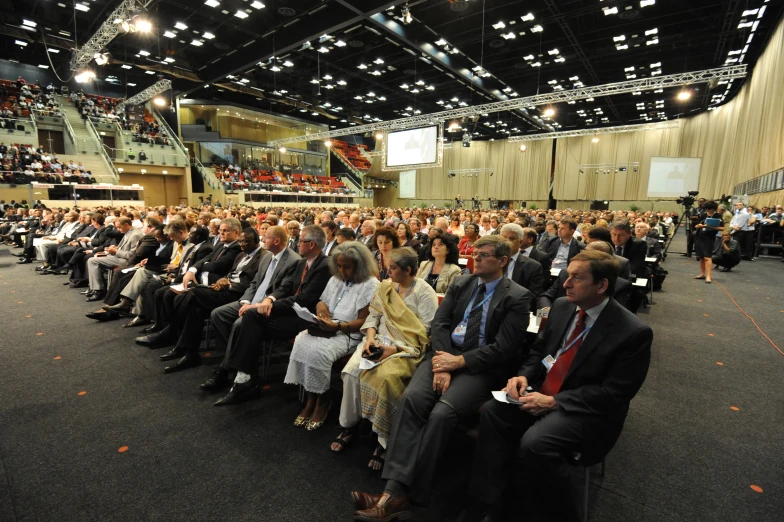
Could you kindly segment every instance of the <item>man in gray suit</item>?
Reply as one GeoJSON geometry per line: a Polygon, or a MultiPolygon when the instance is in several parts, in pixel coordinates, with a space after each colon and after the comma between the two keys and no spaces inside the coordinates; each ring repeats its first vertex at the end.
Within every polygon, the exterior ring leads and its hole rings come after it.
{"type": "MultiPolygon", "coordinates": [[[[520,404],[512,404],[491,400],[482,407],[478,442],[469,490],[475,501],[463,521],[479,521],[496,504],[515,473],[515,454],[521,454],[523,464],[530,470],[564,470],[563,460],[579,452],[581,465],[599,463],[611,449],[619,437],[632,400],[644,382],[649,367],[653,334],[652,329],[611,298],[617,278],[617,260],[602,251],[587,250],[575,256],[568,267],[567,295],[554,303],[547,324],[517,373],[506,385],[506,395],[520,404]]],[[[536,481],[554,500],[547,503],[548,518],[552,520],[580,520],[576,502],[570,502],[570,487],[567,471],[558,477],[546,472],[536,481]]],[[[529,513],[536,506],[526,506],[529,513]]]]}
{"type": "Polygon", "coordinates": [[[123,238],[118,245],[107,247],[104,252],[95,255],[87,261],[87,269],[89,277],[89,286],[90,290],[93,294],[94,300],[101,300],[105,297],[106,289],[102,271],[105,269],[118,267],[132,256],[136,245],[145,233],[140,229],[133,228],[131,219],[126,217],[120,217],[115,222],[115,228],[124,234],[123,238]],[[101,256],[102,253],[106,254],[101,256]]]}
{"type": "Polygon", "coordinates": [[[258,271],[239,301],[232,302],[214,309],[210,316],[218,344],[226,346],[227,350],[226,356],[220,366],[213,370],[213,375],[205,382],[200,385],[203,390],[220,390],[230,384],[229,373],[226,363],[229,357],[229,350],[233,344],[229,341],[235,329],[239,324],[243,313],[251,307],[255,307],[280,286],[287,277],[295,270],[297,263],[301,260],[301,256],[287,247],[288,236],[282,226],[272,226],[265,231],[264,242],[267,250],[271,255],[267,255],[259,262],[258,271]]]}
{"type": "Polygon", "coordinates": [[[454,428],[460,420],[475,414],[492,390],[501,388],[527,352],[524,342],[529,316],[530,292],[503,276],[509,258],[510,244],[498,235],[486,235],[475,242],[473,255],[475,262],[473,275],[459,277],[452,283],[432,322],[432,350],[417,369],[403,396],[402,405],[392,428],[382,477],[388,481],[383,494],[353,493],[357,509],[354,518],[362,520],[389,520],[393,517],[403,518],[412,515],[408,497],[419,503],[426,503],[430,495],[439,459],[447,447],[454,428]]]}

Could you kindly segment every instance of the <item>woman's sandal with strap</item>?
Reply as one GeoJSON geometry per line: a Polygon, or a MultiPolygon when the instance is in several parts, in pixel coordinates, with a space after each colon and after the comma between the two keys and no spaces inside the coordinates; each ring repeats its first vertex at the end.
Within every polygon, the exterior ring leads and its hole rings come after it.
{"type": "Polygon", "coordinates": [[[336,453],[344,451],[352,441],[357,432],[356,426],[350,428],[343,428],[338,436],[333,442],[333,444],[337,444],[339,445],[337,449],[331,447],[331,450],[336,453]]]}

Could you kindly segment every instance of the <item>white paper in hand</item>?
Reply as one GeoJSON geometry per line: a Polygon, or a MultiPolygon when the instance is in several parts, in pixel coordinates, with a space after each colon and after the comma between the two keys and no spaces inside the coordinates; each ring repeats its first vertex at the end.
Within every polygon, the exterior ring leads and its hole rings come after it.
{"type": "Polygon", "coordinates": [[[128,273],[135,271],[139,269],[140,268],[136,266],[132,266],[134,267],[130,267],[122,270],[120,271],[125,274],[128,273]]]}
{"type": "Polygon", "coordinates": [[[304,320],[314,323],[317,322],[316,316],[307,309],[302,307],[295,302],[293,309],[298,316],[304,320]]]}
{"type": "Polygon", "coordinates": [[[364,357],[362,357],[359,363],[359,368],[363,370],[368,370],[373,368],[379,364],[381,364],[379,362],[375,362],[364,357]]]}
{"type": "Polygon", "coordinates": [[[169,288],[177,293],[182,293],[186,292],[190,289],[189,288],[185,288],[183,284],[176,284],[178,285],[173,285],[169,288]]]}
{"type": "MultiPolygon", "coordinates": [[[[500,391],[492,391],[492,395],[494,399],[500,402],[512,404],[518,404],[516,405],[523,404],[518,400],[513,398],[508,395],[504,389],[500,391]]],[[[525,393],[533,390],[529,385],[525,393]]]]}

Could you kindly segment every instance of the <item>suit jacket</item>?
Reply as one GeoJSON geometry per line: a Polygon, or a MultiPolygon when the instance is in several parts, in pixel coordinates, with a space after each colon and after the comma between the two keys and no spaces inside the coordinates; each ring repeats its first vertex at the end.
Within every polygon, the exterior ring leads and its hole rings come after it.
{"type": "Polygon", "coordinates": [[[548,254],[544,251],[535,247],[530,252],[529,258],[539,262],[543,266],[543,271],[546,276],[549,275],[551,267],[551,262],[548,254]]]}
{"type": "Polygon", "coordinates": [[[534,260],[526,257],[520,253],[513,268],[512,280],[529,291],[534,299],[545,289],[545,281],[543,268],[541,264],[534,260]]]}
{"type": "Polygon", "coordinates": [[[454,355],[463,355],[467,371],[472,374],[490,372],[501,376],[510,374],[509,369],[515,367],[520,360],[520,356],[527,354],[527,347],[524,343],[525,335],[529,320],[529,304],[531,300],[531,292],[506,278],[501,278],[490,301],[484,333],[485,345],[464,352],[463,347],[453,345],[451,338],[452,332],[462,320],[470,300],[477,285],[478,277],[474,275],[457,277],[449,288],[431,323],[431,335],[433,350],[449,352],[454,355]]]}
{"type": "MultiPolygon", "coordinates": [[[[619,435],[628,411],[629,403],[643,384],[649,367],[653,334],[651,328],[611,298],[606,306],[582,341],[572,362],[559,392],[554,396],[559,408],[568,414],[600,416],[604,420],[602,433],[591,437],[598,444],[609,444],[608,451],[619,435]]],[[[565,335],[574,317],[576,306],[563,298],[555,301],[550,314],[550,318],[517,374],[526,377],[534,390],[539,389],[546,375],[542,360],[548,355],[554,356],[563,343],[565,335]]]]}
{"type": "MultiPolygon", "coordinates": [[[[141,229],[131,228],[123,237],[118,245],[118,249],[115,256],[120,259],[128,260],[127,266],[131,266],[139,262],[143,257],[137,260],[132,263],[137,246],[144,235],[141,229]]],[[[153,242],[157,245],[157,242],[153,236],[149,235],[153,242]]]]}
{"type": "Polygon", "coordinates": [[[170,263],[174,245],[176,245],[176,241],[169,241],[159,253],[157,253],[157,249],[161,247],[159,243],[152,255],[148,257],[148,260],[145,266],[145,269],[155,273],[162,273],[165,267],[170,263]]]}
{"type": "Polygon", "coordinates": [[[620,268],[619,277],[629,280],[631,279],[631,273],[630,263],[628,259],[624,257],[615,255],[615,259],[620,263],[620,268]]]}
{"type": "Polygon", "coordinates": [[[547,233],[543,233],[543,235],[537,239],[537,244],[536,248],[537,248],[543,251],[548,252],[549,247],[552,242],[559,239],[557,235],[551,235],[547,233]]]}
{"type": "MultiPolygon", "coordinates": [[[[556,257],[559,249],[562,243],[560,238],[556,237],[555,240],[550,240],[546,250],[550,263],[552,264],[556,257]]],[[[573,237],[570,245],[567,260],[567,264],[576,255],[584,249],[586,245],[582,242],[573,237]]]]}
{"type": "Polygon", "coordinates": [[[328,257],[320,253],[314,260],[303,281],[299,293],[295,294],[300,285],[303,272],[307,263],[307,259],[303,258],[299,260],[293,272],[285,280],[282,285],[271,294],[275,299],[273,306],[273,312],[291,312],[295,302],[315,313],[315,308],[331,276],[328,264],[328,257]]]}
{"type": "Polygon", "coordinates": [[[648,246],[646,242],[635,237],[631,237],[622,248],[622,252],[619,254],[629,260],[631,273],[637,277],[647,278],[648,274],[648,269],[645,260],[648,246]]]}
{"type": "MultiPolygon", "coordinates": [[[[123,264],[126,266],[133,266],[144,259],[148,259],[154,256],[157,249],[160,245],[153,234],[147,234],[145,235],[140,235],[138,241],[135,241],[135,247],[132,248],[128,254],[126,263],[123,264]]],[[[120,255],[121,251],[119,250],[122,246],[122,241],[118,247],[117,257],[123,259],[120,255]]],[[[132,244],[130,240],[126,245],[132,244]]]]}
{"type": "Polygon", "coordinates": [[[659,241],[657,237],[648,236],[644,239],[647,244],[646,257],[655,257],[658,263],[662,260],[662,245],[659,241]]]}
{"type": "Polygon", "coordinates": [[[185,272],[183,269],[187,261],[188,267],[192,266],[202,260],[211,256],[213,250],[213,246],[208,239],[200,245],[198,249],[194,251],[196,245],[192,244],[188,244],[183,250],[182,256],[172,284],[177,284],[181,283],[185,272]]]}
{"type": "MultiPolygon", "coordinates": [[[[549,289],[542,293],[538,298],[536,302],[536,309],[550,308],[556,300],[567,295],[563,285],[568,277],[567,270],[562,270],[549,289]]],[[[629,302],[633,287],[630,281],[620,276],[617,278],[613,298],[623,307],[629,309],[629,302]]]]}
{"type": "MultiPolygon", "coordinates": [[[[240,283],[231,283],[229,290],[238,293],[243,293],[246,291],[258,270],[260,259],[269,252],[261,248],[260,247],[253,255],[250,261],[243,267],[239,273],[240,283]]],[[[238,266],[247,256],[246,252],[241,252],[236,258],[229,274],[229,276],[236,271],[238,266]]]]}
{"type": "Polygon", "coordinates": [[[112,226],[103,226],[92,238],[90,244],[90,249],[94,252],[99,252],[104,251],[107,246],[118,244],[124,235],[121,232],[112,226]]]}
{"type": "MultiPolygon", "coordinates": [[[[266,294],[270,294],[277,290],[290,275],[296,270],[297,263],[303,258],[286,247],[282,252],[280,260],[276,266],[272,278],[266,291],[266,294]]],[[[273,257],[272,253],[268,252],[259,262],[258,267],[258,271],[240,300],[251,302],[259,286],[264,279],[273,257]]]]}
{"type": "MultiPolygon", "coordinates": [[[[238,241],[236,241],[224,250],[224,245],[221,243],[214,247],[210,255],[201,259],[198,263],[193,263],[189,269],[196,268],[197,281],[201,281],[201,273],[205,272],[209,273],[208,280],[209,284],[213,284],[219,279],[226,276],[232,269],[235,259],[241,252],[241,248],[238,241]]],[[[207,245],[202,245],[201,249],[207,245]]]]}

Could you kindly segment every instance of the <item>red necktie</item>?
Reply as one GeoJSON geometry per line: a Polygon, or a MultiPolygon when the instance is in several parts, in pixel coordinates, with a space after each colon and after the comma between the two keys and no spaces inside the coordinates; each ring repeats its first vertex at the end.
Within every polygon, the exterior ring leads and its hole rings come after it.
{"type": "Polygon", "coordinates": [[[308,271],[308,265],[307,262],[302,273],[301,280],[299,285],[295,293],[295,296],[299,294],[306,276],[308,271]]]}
{"type": "Polygon", "coordinates": [[[583,339],[582,334],[585,329],[585,318],[586,314],[584,310],[580,310],[578,314],[578,321],[565,347],[573,343],[569,349],[558,358],[553,366],[548,373],[539,392],[544,395],[553,396],[559,392],[575,356],[580,346],[583,339]]]}

